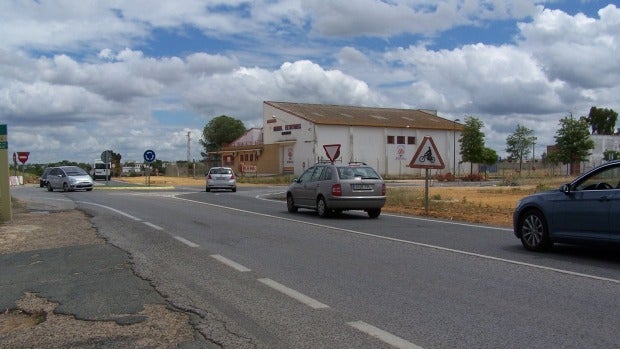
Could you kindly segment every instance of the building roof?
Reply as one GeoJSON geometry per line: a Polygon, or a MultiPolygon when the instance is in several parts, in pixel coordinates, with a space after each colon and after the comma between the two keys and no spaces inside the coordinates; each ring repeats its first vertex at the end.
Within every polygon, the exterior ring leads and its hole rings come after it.
{"type": "Polygon", "coordinates": [[[451,130],[455,129],[461,131],[464,126],[451,120],[437,116],[434,111],[424,110],[366,107],[333,105],[313,104],[295,103],[266,101],[263,103],[316,124],[327,125],[360,126],[379,127],[402,128],[425,129],[451,130]]]}

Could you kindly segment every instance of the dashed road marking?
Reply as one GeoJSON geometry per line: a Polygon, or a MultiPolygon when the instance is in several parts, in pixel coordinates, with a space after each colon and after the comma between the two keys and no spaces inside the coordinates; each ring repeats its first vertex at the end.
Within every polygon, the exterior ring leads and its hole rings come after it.
{"type": "Polygon", "coordinates": [[[228,266],[240,272],[248,272],[252,270],[240,264],[220,255],[215,254],[217,255],[211,255],[211,257],[228,266]]]}
{"type": "Polygon", "coordinates": [[[329,306],[320,302],[297,291],[293,289],[287,287],[277,282],[267,278],[262,278],[257,280],[258,281],[298,301],[314,309],[320,309],[329,308],[329,306]]]}
{"type": "Polygon", "coordinates": [[[373,326],[362,321],[356,321],[354,322],[348,322],[347,325],[378,339],[396,348],[403,349],[423,349],[423,348],[390,333],[373,326]]]}
{"type": "Polygon", "coordinates": [[[182,237],[178,236],[173,236],[174,238],[175,239],[190,247],[197,248],[195,247],[199,247],[199,245],[188,240],[182,237]]]}

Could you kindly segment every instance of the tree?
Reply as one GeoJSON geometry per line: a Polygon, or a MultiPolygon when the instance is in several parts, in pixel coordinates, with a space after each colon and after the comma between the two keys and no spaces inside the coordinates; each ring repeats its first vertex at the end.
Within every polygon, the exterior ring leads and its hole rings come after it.
{"type": "Polygon", "coordinates": [[[578,120],[574,118],[572,114],[560,120],[560,129],[557,130],[555,138],[556,142],[556,150],[553,155],[561,162],[565,164],[570,164],[570,171],[571,175],[578,174],[579,162],[585,161],[590,154],[590,150],[595,146],[594,141],[590,138],[588,118],[583,117],[578,120]]]}
{"type": "Polygon", "coordinates": [[[598,108],[594,106],[590,110],[588,117],[586,118],[590,125],[592,129],[592,134],[607,135],[613,135],[615,131],[615,127],[618,117],[618,113],[612,109],[602,108],[598,108]]]}
{"type": "Polygon", "coordinates": [[[506,141],[507,143],[506,152],[509,153],[512,158],[519,160],[519,173],[522,169],[523,158],[528,156],[530,153],[530,148],[534,143],[537,138],[534,136],[534,132],[533,130],[518,124],[516,129],[514,133],[508,136],[506,141]]]}
{"type": "Polygon", "coordinates": [[[485,165],[488,165],[484,167],[485,178],[486,180],[487,174],[487,166],[492,166],[493,165],[498,162],[498,156],[496,151],[490,148],[486,147],[484,147],[482,153],[482,158],[481,163],[485,165]]]}
{"type": "Polygon", "coordinates": [[[245,127],[242,121],[225,115],[221,115],[212,119],[204,128],[202,137],[199,141],[204,148],[203,157],[206,157],[207,153],[220,150],[224,144],[230,143],[245,133],[246,131],[245,127]]]}
{"type": "Polygon", "coordinates": [[[473,163],[478,163],[476,164],[484,163],[484,133],[480,130],[484,125],[482,121],[475,117],[471,116],[465,118],[465,123],[459,141],[461,144],[460,154],[463,161],[471,163],[470,172],[473,172],[473,163]]]}

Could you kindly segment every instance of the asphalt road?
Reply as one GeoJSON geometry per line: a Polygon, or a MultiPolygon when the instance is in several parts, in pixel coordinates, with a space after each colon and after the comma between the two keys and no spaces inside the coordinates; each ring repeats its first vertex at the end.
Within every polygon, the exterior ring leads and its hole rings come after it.
{"type": "Polygon", "coordinates": [[[377,219],[368,219],[366,213],[346,213],[337,218],[323,219],[311,211],[300,210],[297,214],[287,213],[285,202],[266,199],[284,188],[242,188],[236,192],[197,192],[198,188],[183,188],[172,191],[101,191],[68,193],[35,191],[40,200],[65,200],[92,215],[94,224],[111,243],[130,253],[137,273],[149,280],[172,304],[202,317],[196,326],[218,342],[237,348],[563,348],[620,348],[620,254],[615,250],[559,246],[546,255],[526,252],[508,229],[383,214],[377,219]]]}

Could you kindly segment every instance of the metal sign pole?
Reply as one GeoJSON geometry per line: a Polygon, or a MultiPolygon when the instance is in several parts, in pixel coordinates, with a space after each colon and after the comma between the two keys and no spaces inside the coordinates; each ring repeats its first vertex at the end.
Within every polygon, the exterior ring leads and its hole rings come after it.
{"type": "Polygon", "coordinates": [[[428,213],[429,211],[429,170],[427,167],[425,170],[425,212],[428,213]]]}

